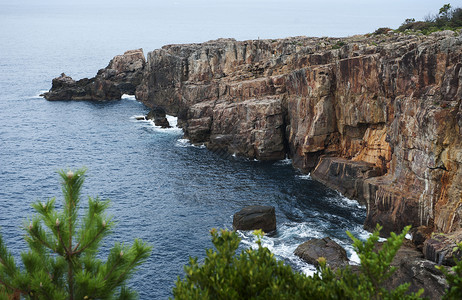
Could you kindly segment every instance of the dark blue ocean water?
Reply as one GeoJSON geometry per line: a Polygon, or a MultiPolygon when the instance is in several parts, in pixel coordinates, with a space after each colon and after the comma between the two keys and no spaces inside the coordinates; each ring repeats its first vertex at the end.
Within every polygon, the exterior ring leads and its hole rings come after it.
{"type": "MultiPolygon", "coordinates": [[[[0,232],[17,258],[26,247],[22,228],[32,214],[31,203],[55,196],[62,200],[57,169],[88,167],[83,197],[98,195],[113,202],[110,211],[118,223],[113,235],[105,242],[105,250],[117,241],[130,243],[134,238],[141,238],[154,246],[150,259],[135,276],[131,283],[139,292],[142,299],[165,299],[169,297],[176,277],[181,275],[189,256],[204,257],[206,247],[212,247],[208,233],[211,228],[231,228],[232,215],[244,206],[253,204],[274,205],[277,213],[278,231],[273,237],[264,237],[264,244],[298,270],[309,273],[313,268],[297,259],[292,253],[296,246],[309,238],[330,236],[347,248],[352,253],[346,230],[363,237],[368,234],[362,229],[365,209],[294,170],[288,160],[273,163],[253,161],[234,157],[223,157],[200,147],[193,147],[184,140],[180,129],[161,130],[148,122],[136,121],[133,116],[146,114],[149,110],[130,96],[115,102],[48,102],[37,95],[51,87],[51,79],[64,71],[75,78],[94,75],[99,68],[105,67],[112,57],[132,48],[145,47],[145,51],[152,50],[172,41],[185,42],[192,41],[184,24],[173,24],[167,33],[146,28],[135,22],[139,17],[127,13],[124,17],[113,15],[100,15],[97,6],[90,14],[82,7],[39,6],[32,3],[25,8],[17,4],[4,5],[0,11],[0,232]]],[[[243,232],[243,247],[252,245],[252,236],[243,232]]],[[[197,34],[193,39],[207,40],[209,36],[197,34]]],[[[161,13],[159,17],[170,18],[161,13]]]]}

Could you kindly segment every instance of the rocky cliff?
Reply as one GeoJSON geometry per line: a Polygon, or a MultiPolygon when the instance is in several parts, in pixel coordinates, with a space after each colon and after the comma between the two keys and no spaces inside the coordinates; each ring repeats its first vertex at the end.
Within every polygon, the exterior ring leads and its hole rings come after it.
{"type": "Polygon", "coordinates": [[[200,44],[170,45],[149,53],[141,82],[136,89],[136,98],[149,106],[161,106],[171,114],[177,115],[187,137],[194,143],[204,143],[207,147],[262,160],[282,159],[287,155],[292,158],[294,166],[305,172],[311,172],[312,177],[367,205],[368,214],[365,226],[372,229],[378,221],[384,228],[384,233],[401,230],[403,226],[410,224],[415,227],[425,225],[443,233],[453,231],[461,227],[462,137],[462,98],[462,36],[450,31],[428,35],[402,35],[356,36],[342,39],[297,37],[279,40],[236,41],[231,39],[221,39],[200,44]]]}
{"type": "Polygon", "coordinates": [[[141,50],[130,51],[113,59],[106,69],[100,70],[95,78],[75,81],[64,75],[53,80],[53,88],[44,96],[48,99],[89,99],[120,98],[121,93],[136,94],[136,98],[152,108],[161,108],[178,117],[186,135],[193,143],[204,144],[209,148],[262,160],[274,160],[290,156],[294,166],[318,180],[367,206],[366,228],[372,229],[378,222],[384,227],[383,234],[400,230],[407,224],[419,227],[421,232],[453,232],[462,226],[462,129],[462,35],[446,30],[426,36],[397,34],[356,36],[345,38],[315,38],[299,37],[275,40],[236,41],[232,39],[221,39],[200,44],[170,45],[148,53],[146,62],[141,50]]]}

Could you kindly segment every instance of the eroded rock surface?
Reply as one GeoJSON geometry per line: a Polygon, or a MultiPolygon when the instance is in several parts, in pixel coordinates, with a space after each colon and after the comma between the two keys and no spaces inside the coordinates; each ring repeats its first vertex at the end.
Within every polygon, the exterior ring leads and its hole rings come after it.
{"type": "Polygon", "coordinates": [[[152,120],[156,126],[160,126],[162,128],[169,128],[171,127],[166,117],[166,113],[164,109],[160,107],[155,107],[150,110],[150,111],[146,117],[146,119],[152,120]]]}
{"type": "Polygon", "coordinates": [[[424,289],[424,294],[421,296],[431,299],[441,299],[448,287],[445,277],[441,271],[436,268],[437,264],[424,258],[421,252],[414,248],[412,244],[408,241],[405,241],[397,253],[391,265],[397,268],[391,277],[385,283],[386,288],[390,290],[396,288],[404,282],[410,283],[409,291],[413,292],[417,292],[421,289],[424,289]]]}
{"type": "Polygon", "coordinates": [[[236,41],[228,38],[199,44],[169,45],[149,53],[142,81],[136,91],[137,98],[150,107],[162,106],[171,114],[177,115],[187,137],[194,143],[205,144],[210,148],[258,159],[277,159],[288,155],[296,168],[310,173],[318,166],[316,178],[367,205],[368,213],[366,228],[374,228],[378,221],[384,228],[383,234],[393,231],[399,231],[406,225],[433,227],[437,231],[449,232],[461,227],[462,213],[462,168],[462,141],[461,137],[462,115],[462,37],[450,30],[425,36],[392,34],[373,36],[355,36],[343,39],[302,37],[274,40],[236,41]],[[329,168],[317,165],[327,162],[323,158],[331,158],[331,162],[342,162],[343,172],[337,163],[331,163],[329,168]]]}
{"type": "Polygon", "coordinates": [[[140,83],[143,75],[143,71],[145,64],[145,58],[142,49],[126,51],[123,55],[119,55],[113,58],[105,69],[99,70],[96,76],[90,79],[86,78],[76,81],[63,73],[52,81],[52,87],[49,92],[44,93],[43,96],[48,100],[92,100],[96,101],[113,100],[117,100],[121,99],[122,94],[129,94],[134,95],[136,88],[140,83]]]}
{"type": "Polygon", "coordinates": [[[366,205],[368,211],[365,227],[372,230],[378,222],[384,227],[383,234],[401,230],[405,225],[426,226],[440,232],[451,232],[462,227],[462,90],[462,35],[451,31],[443,31],[424,36],[396,34],[355,36],[346,38],[315,38],[299,37],[275,40],[236,41],[232,39],[220,39],[199,44],[169,45],[148,53],[146,63],[140,49],[117,57],[93,79],[75,82],[68,77],[53,80],[53,89],[44,96],[48,99],[98,99],[116,97],[117,92],[136,92],[136,98],[152,108],[162,107],[170,114],[178,116],[178,125],[184,128],[186,137],[194,143],[204,144],[211,149],[263,160],[279,159],[289,155],[295,167],[305,172],[313,172],[314,177],[366,205]]]}
{"type": "Polygon", "coordinates": [[[345,266],[349,262],[346,251],[337,243],[328,237],[320,239],[314,239],[307,241],[296,248],[294,254],[302,259],[307,262],[316,266],[319,265],[318,260],[321,257],[325,257],[327,264],[332,268],[336,268],[345,266]]]}
{"type": "Polygon", "coordinates": [[[238,212],[234,214],[233,219],[233,230],[256,230],[260,229],[265,232],[268,233],[276,230],[276,221],[275,208],[272,206],[253,205],[245,207],[238,212]]]}

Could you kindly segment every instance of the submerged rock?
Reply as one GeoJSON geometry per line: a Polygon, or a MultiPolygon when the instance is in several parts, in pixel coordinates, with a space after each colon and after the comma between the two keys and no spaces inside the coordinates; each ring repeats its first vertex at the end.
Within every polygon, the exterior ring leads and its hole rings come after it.
{"type": "Polygon", "coordinates": [[[326,259],[327,265],[335,269],[347,265],[349,261],[345,249],[337,243],[328,237],[321,239],[313,239],[305,242],[297,247],[294,254],[302,259],[307,262],[316,266],[319,266],[318,259],[323,256],[326,259]]]}
{"type": "Polygon", "coordinates": [[[254,205],[245,207],[238,212],[234,214],[233,221],[233,230],[256,230],[260,229],[266,233],[276,230],[276,221],[275,208],[272,206],[264,206],[254,205]]]}

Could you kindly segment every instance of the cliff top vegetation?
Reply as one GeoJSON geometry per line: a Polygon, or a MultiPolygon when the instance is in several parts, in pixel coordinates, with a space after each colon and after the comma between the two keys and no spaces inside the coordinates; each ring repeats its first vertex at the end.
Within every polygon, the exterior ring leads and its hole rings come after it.
{"type": "MultiPolygon", "coordinates": [[[[454,8],[449,3],[442,6],[439,10],[437,14],[429,14],[421,21],[410,18],[406,19],[399,28],[394,31],[398,32],[420,32],[424,34],[429,34],[433,32],[444,30],[457,30],[462,28],[462,8],[458,7],[454,8]]],[[[380,28],[375,31],[374,34],[383,34],[393,30],[392,29],[383,27],[385,28],[380,28]]]]}

